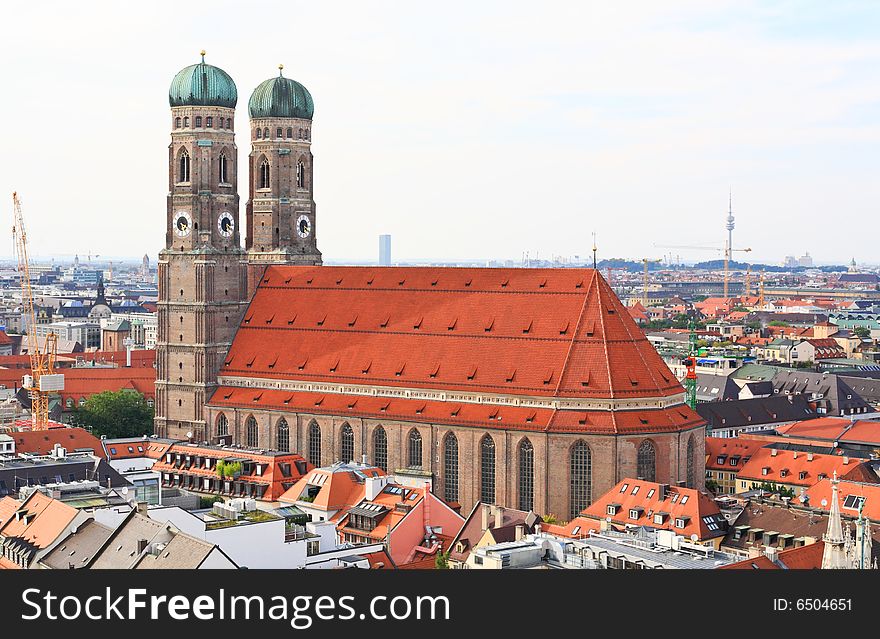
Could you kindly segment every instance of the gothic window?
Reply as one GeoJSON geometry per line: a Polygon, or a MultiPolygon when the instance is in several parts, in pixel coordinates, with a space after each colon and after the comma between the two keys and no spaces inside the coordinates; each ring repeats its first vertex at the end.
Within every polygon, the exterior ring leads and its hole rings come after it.
{"type": "Polygon", "coordinates": [[[528,439],[524,439],[519,443],[518,454],[518,485],[519,509],[525,511],[531,511],[534,504],[534,450],[531,443],[528,439]]]}
{"type": "Polygon", "coordinates": [[[354,458],[354,435],[352,427],[347,423],[342,425],[341,434],[341,461],[345,463],[351,462],[354,458]]]}
{"type": "Polygon", "coordinates": [[[315,466],[321,466],[321,431],[319,426],[316,422],[312,421],[309,427],[308,438],[308,461],[315,466]]]}
{"type": "Polygon", "coordinates": [[[184,148],[179,157],[179,163],[178,182],[183,183],[190,182],[190,156],[184,148]]]}
{"type": "Polygon", "coordinates": [[[264,159],[260,165],[260,188],[270,188],[270,168],[268,160],[264,159]]]}
{"type": "Polygon", "coordinates": [[[452,433],[448,433],[444,440],[444,499],[449,502],[457,502],[459,498],[459,451],[457,437],[452,433]]]}
{"type": "Polygon", "coordinates": [[[195,127],[197,128],[201,128],[202,126],[202,117],[200,116],[196,116],[195,119],[195,127]]]}
{"type": "Polygon", "coordinates": [[[292,127],[288,127],[286,131],[286,138],[292,138],[293,136],[292,127]]]}
{"type": "Polygon", "coordinates": [[[382,469],[387,471],[388,460],[387,437],[386,432],[382,426],[378,426],[374,432],[373,436],[374,458],[374,465],[382,469]]]}
{"type": "Polygon", "coordinates": [[[570,505],[569,518],[572,519],[576,517],[591,504],[592,500],[591,488],[592,470],[591,452],[589,447],[584,441],[578,441],[572,448],[570,454],[570,505]]]}
{"type": "Polygon", "coordinates": [[[246,446],[254,448],[258,446],[258,427],[255,419],[251,414],[246,421],[246,446]]]}
{"type": "Polygon", "coordinates": [[[220,413],[217,418],[216,425],[216,434],[218,437],[223,436],[227,436],[229,433],[228,419],[224,413],[220,413]]]}
{"type": "Polygon", "coordinates": [[[637,477],[652,482],[656,480],[655,462],[656,458],[656,452],[654,444],[649,440],[644,440],[639,447],[637,455],[637,477]]]}
{"type": "Polygon", "coordinates": [[[212,128],[213,124],[213,119],[211,116],[207,116],[209,117],[206,117],[206,127],[208,128],[212,128]]]}
{"type": "Polygon", "coordinates": [[[305,188],[305,167],[303,162],[299,162],[297,165],[296,174],[296,182],[298,188],[305,188]]]}
{"type": "Polygon", "coordinates": [[[262,129],[258,128],[256,130],[256,138],[258,139],[262,139],[262,129]]]}
{"type": "Polygon", "coordinates": [[[182,127],[181,126],[181,119],[180,117],[176,117],[175,122],[175,129],[182,127]]]}
{"type": "Polygon", "coordinates": [[[408,439],[408,467],[413,468],[421,468],[423,463],[422,458],[422,437],[418,430],[413,429],[409,432],[408,439]]]}
{"type": "Polygon", "coordinates": [[[694,461],[694,444],[693,435],[690,435],[687,442],[686,459],[687,468],[686,481],[686,486],[690,488],[695,488],[694,461]]]}
{"type": "Polygon", "coordinates": [[[278,422],[276,428],[276,442],[277,440],[276,449],[282,451],[290,451],[290,431],[288,423],[285,418],[282,417],[278,422]]]}
{"type": "Polygon", "coordinates": [[[280,127],[279,126],[276,130],[276,138],[282,138],[282,128],[280,127]]]}
{"type": "Polygon", "coordinates": [[[480,471],[480,500],[486,504],[494,504],[496,499],[495,494],[495,444],[493,438],[487,434],[482,439],[480,445],[481,462],[480,471]]]}
{"type": "Polygon", "coordinates": [[[227,160],[225,153],[221,153],[219,157],[219,183],[228,183],[227,160]]]}

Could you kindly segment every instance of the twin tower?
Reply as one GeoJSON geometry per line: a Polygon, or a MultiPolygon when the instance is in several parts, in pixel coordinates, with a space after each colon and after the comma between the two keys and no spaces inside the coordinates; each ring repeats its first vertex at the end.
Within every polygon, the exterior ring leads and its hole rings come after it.
{"type": "Polygon", "coordinates": [[[267,264],[322,264],[315,237],[316,221],[313,194],[312,118],[314,109],[312,97],[303,85],[283,76],[283,67],[279,67],[279,75],[258,85],[249,101],[251,151],[249,155],[245,242],[243,249],[239,225],[238,158],[234,132],[234,115],[238,97],[235,83],[224,70],[205,63],[202,51],[202,61],[178,71],[170,86],[171,127],[165,249],[160,252],[156,402],[156,434],[203,441],[205,430],[204,405],[217,386],[217,376],[246,307],[267,264]]]}

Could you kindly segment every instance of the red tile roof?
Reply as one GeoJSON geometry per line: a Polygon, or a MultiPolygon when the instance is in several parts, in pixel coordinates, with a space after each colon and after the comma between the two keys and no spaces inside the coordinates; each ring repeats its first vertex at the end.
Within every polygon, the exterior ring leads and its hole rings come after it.
{"type": "Polygon", "coordinates": [[[716,503],[706,495],[695,489],[673,486],[665,486],[654,482],[632,479],[624,479],[594,502],[582,513],[581,517],[598,521],[611,519],[611,523],[619,527],[628,526],[642,526],[671,530],[686,537],[697,535],[699,541],[723,536],[727,529],[725,520],[716,503]],[[615,514],[609,513],[609,505],[616,508],[615,514]],[[675,525],[680,519],[685,526],[675,525]],[[655,519],[655,515],[661,516],[662,521],[655,519]]]}
{"type": "Polygon", "coordinates": [[[778,555],[777,564],[763,555],[720,567],[720,569],[771,569],[775,570],[782,569],[821,569],[824,550],[824,542],[818,542],[782,551],[778,555]]]}
{"type": "Polygon", "coordinates": [[[861,420],[853,421],[849,418],[823,417],[817,419],[798,422],[778,427],[777,432],[788,438],[809,441],[825,441],[849,443],[855,443],[880,446],[880,421],[874,420],[861,420]]]}
{"type": "MultiPolygon", "coordinates": [[[[854,518],[858,516],[858,508],[846,506],[847,498],[852,495],[864,498],[863,515],[874,522],[880,522],[880,483],[866,483],[841,479],[838,486],[839,494],[839,503],[842,515],[854,518]]],[[[809,507],[830,511],[831,489],[830,479],[826,479],[807,489],[808,503],[809,507]]]]}
{"type": "Polygon", "coordinates": [[[682,387],[597,271],[581,269],[378,268],[350,267],[269,266],[243,319],[221,375],[514,394],[590,398],[632,398],[669,396],[682,393],[682,387]]]}
{"type": "Polygon", "coordinates": [[[765,482],[807,487],[813,486],[823,478],[832,476],[835,471],[838,476],[843,476],[861,463],[859,460],[842,456],[775,449],[771,447],[757,449],[738,474],[738,478],[752,480],[759,483],[765,482]]]}
{"type": "Polygon", "coordinates": [[[705,444],[707,461],[706,462],[706,470],[739,471],[754,453],[763,446],[765,442],[754,440],[735,438],[726,438],[706,437],[705,444]],[[730,463],[736,461],[735,465],[730,463]]]}
{"type": "Polygon", "coordinates": [[[16,453],[30,453],[42,455],[51,453],[56,443],[71,452],[80,449],[87,449],[92,451],[97,455],[102,455],[101,441],[86,430],[76,427],[61,427],[38,431],[21,431],[8,433],[15,441],[16,453]]]}
{"type": "Polygon", "coordinates": [[[7,334],[4,330],[0,330],[0,346],[12,345],[13,341],[7,334]]]}

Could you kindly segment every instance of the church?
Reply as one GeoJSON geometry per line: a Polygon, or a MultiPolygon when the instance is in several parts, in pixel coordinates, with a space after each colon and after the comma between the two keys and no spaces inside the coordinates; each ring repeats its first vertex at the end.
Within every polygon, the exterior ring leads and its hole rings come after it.
{"type": "Polygon", "coordinates": [[[306,87],[280,73],[259,85],[248,100],[250,146],[244,244],[239,229],[238,169],[234,127],[237,88],[228,73],[203,61],[176,74],[169,91],[171,136],[165,248],[159,255],[159,321],[156,397],[156,434],[195,441],[298,452],[316,466],[363,459],[401,477],[430,482],[436,494],[468,511],[478,500],[570,519],[625,477],[703,488],[706,423],[686,405],[684,389],[646,339],[600,273],[593,269],[324,267],[317,244],[311,144],[314,104],[306,87]]]}

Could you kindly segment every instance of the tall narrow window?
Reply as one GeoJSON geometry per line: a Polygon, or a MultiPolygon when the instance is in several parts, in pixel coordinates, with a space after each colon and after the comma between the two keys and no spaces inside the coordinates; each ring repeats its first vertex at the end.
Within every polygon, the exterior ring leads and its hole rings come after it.
{"type": "Polygon", "coordinates": [[[385,429],[381,426],[378,426],[374,432],[373,437],[374,459],[374,465],[382,469],[387,471],[388,461],[387,436],[385,429]]]}
{"type": "Polygon", "coordinates": [[[687,442],[686,459],[687,468],[686,479],[686,486],[690,488],[695,488],[694,445],[693,435],[690,435],[687,442]]]}
{"type": "Polygon", "coordinates": [[[457,502],[459,498],[459,451],[457,437],[452,433],[448,433],[444,440],[444,500],[451,502],[457,502]]]}
{"type": "Polygon", "coordinates": [[[341,430],[341,461],[345,463],[351,462],[354,458],[354,435],[352,427],[348,423],[344,423],[341,430]]]}
{"type": "Polygon", "coordinates": [[[220,413],[217,418],[216,425],[216,434],[218,437],[225,436],[229,435],[228,424],[228,419],[224,413],[220,413]]]}
{"type": "Polygon", "coordinates": [[[637,477],[643,480],[652,482],[656,480],[656,468],[655,464],[656,456],[656,452],[654,444],[649,440],[644,440],[639,447],[637,455],[637,477]]]}
{"type": "Polygon", "coordinates": [[[179,169],[178,182],[183,183],[190,182],[190,156],[185,148],[180,155],[179,162],[179,169]]]}
{"type": "Polygon", "coordinates": [[[276,138],[282,138],[282,127],[278,127],[276,130],[276,138]]]}
{"type": "Polygon", "coordinates": [[[285,418],[282,417],[278,422],[276,428],[276,446],[277,450],[286,452],[290,450],[290,431],[288,423],[285,418]]]}
{"type": "Polygon", "coordinates": [[[409,432],[408,439],[408,467],[413,468],[421,468],[423,463],[422,458],[422,437],[418,430],[413,429],[409,432]]]}
{"type": "Polygon", "coordinates": [[[303,139],[303,130],[301,127],[298,132],[298,135],[299,139],[303,139]]]}
{"type": "Polygon", "coordinates": [[[183,125],[186,128],[190,127],[189,126],[189,118],[187,115],[185,118],[184,116],[183,125]]]}
{"type": "Polygon", "coordinates": [[[176,117],[175,122],[175,127],[176,129],[181,127],[181,119],[180,117],[176,117]]]}
{"type": "Polygon", "coordinates": [[[293,137],[292,128],[293,127],[288,127],[286,131],[286,138],[290,139],[291,138],[293,137]]]}
{"type": "Polygon", "coordinates": [[[246,421],[246,446],[251,447],[258,447],[258,426],[255,419],[251,414],[246,421]]]}
{"type": "Polygon", "coordinates": [[[209,117],[206,117],[206,128],[212,128],[213,126],[213,119],[211,116],[207,116],[209,117]]]}
{"type": "Polygon", "coordinates": [[[200,116],[196,116],[195,119],[195,127],[197,128],[201,128],[202,126],[202,117],[200,116]]]}
{"type": "Polygon", "coordinates": [[[231,118],[227,118],[226,121],[226,127],[227,129],[231,129],[232,127],[231,118]]]}
{"type": "Polygon", "coordinates": [[[262,130],[261,128],[257,128],[256,131],[256,138],[258,139],[262,139],[262,130]]]}
{"type": "Polygon", "coordinates": [[[495,443],[491,436],[487,434],[482,438],[480,446],[481,454],[480,479],[480,499],[485,504],[494,504],[496,499],[495,488],[495,443]]]}
{"type": "Polygon", "coordinates": [[[298,188],[305,188],[305,167],[303,162],[299,162],[297,165],[296,174],[296,182],[298,188]]]}
{"type": "Polygon", "coordinates": [[[591,504],[592,500],[591,488],[592,490],[592,477],[591,452],[589,446],[583,441],[579,441],[571,448],[570,459],[570,505],[569,518],[572,519],[576,517],[591,504]]]}
{"type": "Polygon", "coordinates": [[[524,439],[519,443],[518,454],[518,485],[519,509],[525,511],[532,511],[534,504],[534,450],[531,443],[528,439],[524,439]]]}
{"type": "Polygon", "coordinates": [[[219,157],[219,183],[228,183],[227,163],[227,159],[225,153],[221,153],[219,157]]]}
{"type": "Polygon", "coordinates": [[[308,438],[308,461],[317,467],[321,465],[321,448],[322,444],[321,439],[321,430],[319,426],[316,422],[312,421],[309,427],[308,438]]]}
{"type": "Polygon", "coordinates": [[[269,139],[270,138],[269,129],[268,127],[265,127],[263,131],[263,136],[265,139],[269,139]]]}
{"type": "Polygon", "coordinates": [[[270,188],[270,168],[268,160],[264,159],[260,165],[260,188],[270,188]]]}

